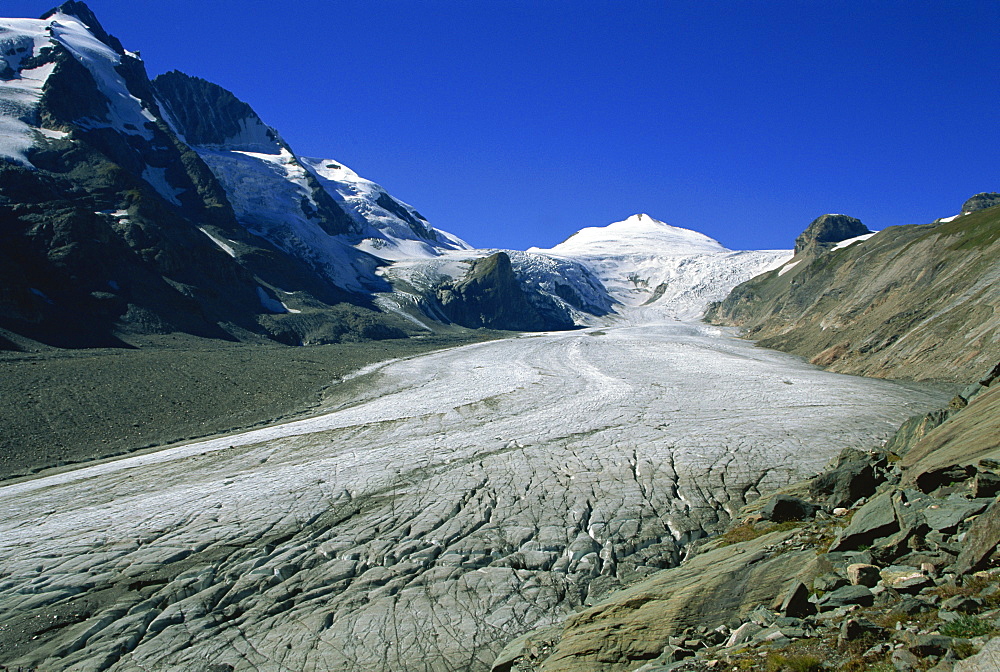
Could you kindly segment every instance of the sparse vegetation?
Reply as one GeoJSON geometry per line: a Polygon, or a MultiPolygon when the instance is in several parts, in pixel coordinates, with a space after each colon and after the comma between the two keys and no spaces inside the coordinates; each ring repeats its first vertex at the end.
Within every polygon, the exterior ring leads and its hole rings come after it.
{"type": "Polygon", "coordinates": [[[765,666],[765,672],[818,672],[823,669],[823,665],[819,658],[813,655],[806,654],[802,655],[787,655],[779,653],[773,653],[768,655],[765,666]]]}
{"type": "Polygon", "coordinates": [[[800,521],[788,521],[776,524],[745,523],[732,527],[721,535],[723,545],[729,545],[751,540],[772,532],[785,531],[797,528],[804,524],[800,521]]]}
{"type": "Polygon", "coordinates": [[[990,634],[996,631],[995,625],[985,620],[975,616],[967,614],[963,614],[953,621],[944,624],[940,629],[941,634],[952,637],[968,638],[990,634]]]}

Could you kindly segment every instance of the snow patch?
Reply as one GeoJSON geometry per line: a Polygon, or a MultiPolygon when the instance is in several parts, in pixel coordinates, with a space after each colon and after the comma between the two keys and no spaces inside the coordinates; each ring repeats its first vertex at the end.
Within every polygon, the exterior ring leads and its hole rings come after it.
{"type": "Polygon", "coordinates": [[[563,242],[548,250],[530,247],[529,252],[549,252],[557,255],[594,258],[609,253],[616,255],[626,254],[631,255],[647,253],[654,248],[658,255],[673,254],[690,254],[728,251],[717,241],[696,231],[673,226],[644,214],[638,214],[603,227],[589,227],[582,229],[563,242]]]}
{"type": "MultiPolygon", "coordinates": [[[[55,67],[55,63],[48,63],[36,68],[20,71],[18,78],[0,83],[0,157],[25,165],[31,165],[26,156],[27,151],[36,143],[35,131],[44,132],[32,126],[27,122],[34,120],[45,82],[55,67]]],[[[0,49],[11,51],[9,39],[0,39],[0,49]]],[[[5,26],[0,22],[0,31],[5,26]]],[[[11,65],[10,58],[6,64],[11,65]]],[[[23,59],[17,58],[18,63],[23,59]]]]}
{"type": "Polygon", "coordinates": [[[186,190],[179,189],[170,184],[166,177],[166,168],[162,168],[147,166],[142,173],[141,177],[155,189],[161,196],[174,205],[181,206],[181,202],[176,198],[186,190]]]}
{"type": "Polygon", "coordinates": [[[834,246],[831,250],[832,251],[845,248],[855,243],[863,241],[868,239],[875,235],[878,232],[871,232],[859,236],[841,241],[834,246]]]}
{"type": "Polygon", "coordinates": [[[95,127],[109,125],[121,133],[141,136],[148,140],[153,138],[152,132],[144,127],[147,122],[156,122],[156,117],[142,105],[142,101],[130,94],[122,76],[115,70],[121,63],[122,56],[95,37],[78,18],[61,13],[57,13],[47,20],[53,38],[60,43],[85,67],[91,72],[101,92],[108,99],[109,107],[106,123],[91,124],[95,127]]]}
{"type": "Polygon", "coordinates": [[[646,214],[638,214],[607,226],[585,228],[551,249],[529,248],[528,253],[575,261],[584,266],[598,279],[612,299],[618,303],[616,318],[634,324],[663,320],[694,319],[702,315],[709,302],[723,299],[733,287],[759,274],[776,268],[792,257],[791,251],[782,250],[760,251],[730,251],[715,240],[698,232],[669,225],[646,214]]]}
{"type": "Polygon", "coordinates": [[[339,287],[352,291],[369,291],[375,280],[374,270],[378,260],[359,253],[343,236],[330,236],[303,209],[303,203],[315,206],[305,169],[288,150],[275,144],[273,153],[238,150],[229,151],[195,147],[197,152],[223,186],[238,219],[249,231],[264,238],[288,254],[303,261],[339,287]]]}
{"type": "Polygon", "coordinates": [[[68,138],[70,134],[68,132],[43,128],[36,128],[34,130],[46,138],[55,140],[68,138]]]}
{"type": "Polygon", "coordinates": [[[331,197],[351,216],[360,231],[356,245],[358,249],[388,260],[397,260],[435,257],[443,250],[471,249],[468,243],[453,235],[434,228],[411,206],[393,197],[381,186],[362,177],[338,161],[320,158],[300,157],[300,161],[310,170],[331,197]]]}
{"type": "Polygon", "coordinates": [[[208,231],[205,228],[199,227],[199,230],[208,237],[219,247],[231,257],[236,258],[236,253],[234,248],[219,238],[213,235],[208,231]]]}
{"type": "Polygon", "coordinates": [[[428,325],[409,313],[403,310],[399,302],[391,296],[387,295],[381,295],[374,298],[374,303],[384,312],[390,312],[400,316],[419,327],[427,331],[434,332],[428,325]]]}
{"type": "Polygon", "coordinates": [[[258,286],[256,290],[258,297],[263,308],[273,313],[282,314],[290,312],[283,302],[277,300],[270,297],[266,291],[262,287],[258,286]]]}
{"type": "Polygon", "coordinates": [[[778,276],[782,276],[786,273],[794,268],[801,263],[802,259],[798,260],[792,261],[782,266],[778,272],[778,276]]]}

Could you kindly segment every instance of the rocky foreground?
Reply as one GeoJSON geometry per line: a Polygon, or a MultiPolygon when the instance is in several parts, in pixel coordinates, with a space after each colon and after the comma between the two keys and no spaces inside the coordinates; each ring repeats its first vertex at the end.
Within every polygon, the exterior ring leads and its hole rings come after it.
{"type": "Polygon", "coordinates": [[[911,419],[878,451],[845,450],[824,473],[759,499],[741,512],[724,534],[704,544],[692,558],[568,619],[560,626],[532,632],[511,643],[494,664],[493,672],[631,670],[646,672],[701,672],[709,670],[753,670],[811,672],[822,670],[878,671],[995,672],[1000,666],[1000,604],[1000,365],[955,398],[947,409],[911,419]]]}

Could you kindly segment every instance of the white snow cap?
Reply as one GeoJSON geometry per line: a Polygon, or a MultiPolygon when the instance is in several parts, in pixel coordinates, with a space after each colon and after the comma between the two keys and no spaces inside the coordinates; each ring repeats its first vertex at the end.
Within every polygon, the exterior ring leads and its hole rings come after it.
{"type": "Polygon", "coordinates": [[[670,225],[643,213],[633,215],[625,220],[602,227],[586,227],[551,249],[551,253],[574,256],[597,256],[612,252],[619,254],[624,252],[639,253],[653,249],[658,253],[690,254],[728,251],[719,242],[699,232],[670,225]]]}

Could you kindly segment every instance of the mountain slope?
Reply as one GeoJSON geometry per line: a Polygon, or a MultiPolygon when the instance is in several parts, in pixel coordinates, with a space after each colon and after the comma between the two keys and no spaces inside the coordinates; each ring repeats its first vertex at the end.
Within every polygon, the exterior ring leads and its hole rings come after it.
{"type": "Polygon", "coordinates": [[[382,260],[354,246],[366,238],[417,238],[427,243],[424,254],[465,245],[435,231],[374,184],[369,190],[385,216],[368,221],[357,208],[342,207],[331,191],[250,108],[220,87],[173,72],[150,83],[141,60],[106,33],[86,4],[72,1],[38,19],[0,20],[0,257],[0,347],[15,348],[24,339],[62,347],[120,345],[129,335],[180,331],[204,337],[249,340],[265,337],[295,344],[404,335],[405,321],[375,309],[369,292],[389,287],[374,272],[382,260]],[[377,226],[391,224],[388,209],[410,218],[416,226],[398,226],[386,235],[377,226]]]}
{"type": "Polygon", "coordinates": [[[826,252],[798,254],[789,264],[737,286],[728,298],[709,309],[707,319],[717,324],[740,326],[761,345],[796,353],[835,371],[872,376],[967,381],[1000,358],[1000,209],[992,207],[927,225],[900,226],[845,241],[826,252]]]}
{"type": "Polygon", "coordinates": [[[240,224],[310,266],[338,286],[358,293],[387,289],[374,272],[380,259],[401,256],[434,257],[440,250],[468,247],[461,240],[432,228],[413,208],[396,200],[383,189],[331,159],[303,159],[245,103],[220,86],[173,70],[152,81],[157,97],[173,129],[194,148],[226,190],[240,224]]]}

